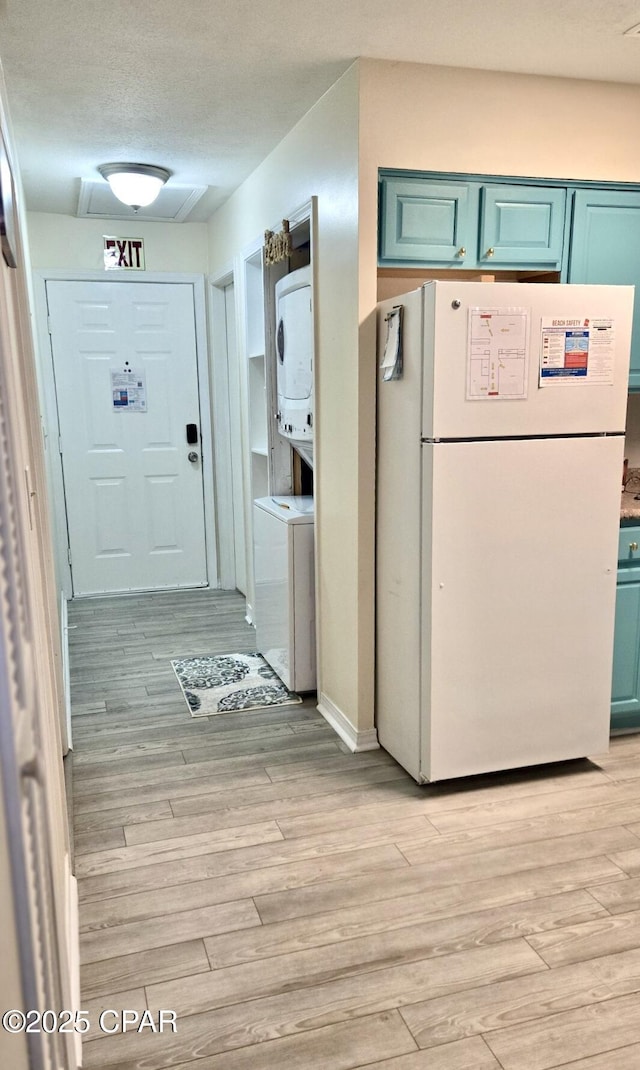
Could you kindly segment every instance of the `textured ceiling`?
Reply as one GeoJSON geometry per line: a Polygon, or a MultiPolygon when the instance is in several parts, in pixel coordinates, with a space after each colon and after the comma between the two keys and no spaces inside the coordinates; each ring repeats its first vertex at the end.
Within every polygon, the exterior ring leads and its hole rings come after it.
{"type": "Polygon", "coordinates": [[[120,159],[155,163],[171,168],[178,184],[210,187],[189,218],[206,220],[357,56],[640,84],[640,37],[623,37],[623,31],[640,22],[640,0],[254,0],[0,0],[0,48],[28,208],[75,215],[81,178],[96,178],[97,164],[120,159]]]}

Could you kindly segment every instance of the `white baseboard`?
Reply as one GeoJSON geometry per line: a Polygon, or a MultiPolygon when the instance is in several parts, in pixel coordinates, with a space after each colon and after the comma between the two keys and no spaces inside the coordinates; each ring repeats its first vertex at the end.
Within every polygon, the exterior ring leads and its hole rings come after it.
{"type": "MultiPolygon", "coordinates": [[[[80,929],[78,889],[77,880],[70,871],[68,854],[66,862],[67,876],[68,902],[68,911],[67,916],[69,944],[68,952],[69,960],[69,977],[68,981],[70,992],[65,994],[70,1001],[70,1009],[79,1010],[81,1006],[80,985],[80,967],[79,934],[80,929]]],[[[82,1066],[82,1036],[75,1031],[73,1038],[73,1049],[77,1068],[82,1066]]]]}
{"type": "Polygon", "coordinates": [[[64,592],[60,592],[60,620],[62,669],[65,704],[65,710],[67,741],[68,748],[73,749],[70,693],[70,674],[68,610],[67,599],[64,592]]]}
{"type": "Polygon", "coordinates": [[[336,732],[347,745],[352,752],[358,752],[379,749],[378,737],[375,728],[362,731],[358,731],[346,716],[325,694],[321,693],[319,697],[318,710],[336,732]]]}

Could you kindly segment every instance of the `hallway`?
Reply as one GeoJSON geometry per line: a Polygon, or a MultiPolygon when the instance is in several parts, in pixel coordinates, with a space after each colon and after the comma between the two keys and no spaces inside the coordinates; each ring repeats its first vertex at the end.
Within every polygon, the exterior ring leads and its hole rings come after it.
{"type": "Polygon", "coordinates": [[[73,809],[81,926],[82,1002],[93,1026],[84,1044],[84,1065],[95,1070],[269,1070],[286,1065],[289,1070],[543,1070],[562,1066],[577,1070],[636,1070],[640,1056],[640,738],[618,738],[605,758],[420,789],[382,750],[352,755],[316,711],[314,703],[210,718],[190,718],[169,663],[172,657],[253,649],[255,631],[244,622],[244,599],[235,593],[199,590],[70,603],[73,723],[73,809]],[[97,1026],[103,1008],[177,1012],[177,1032],[104,1035],[97,1026]]]}

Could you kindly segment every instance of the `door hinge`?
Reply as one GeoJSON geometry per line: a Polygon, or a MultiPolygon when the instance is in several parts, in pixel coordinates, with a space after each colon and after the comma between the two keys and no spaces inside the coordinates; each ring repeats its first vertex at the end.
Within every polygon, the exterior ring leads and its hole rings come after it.
{"type": "Polygon", "coordinates": [[[71,549],[69,546],[67,549],[67,557],[69,565],[71,566],[72,562],[72,558],[71,549]]]}
{"type": "Polygon", "coordinates": [[[60,454],[62,455],[63,453],[62,436],[58,434],[58,449],[60,454]]]}
{"type": "Polygon", "coordinates": [[[50,316],[47,316],[47,329],[49,334],[52,335],[53,331],[52,325],[52,321],[50,316]]]}
{"type": "Polygon", "coordinates": [[[35,496],[35,492],[32,487],[30,471],[28,465],[24,470],[26,494],[27,496],[29,523],[30,530],[33,530],[33,499],[35,496]]]}

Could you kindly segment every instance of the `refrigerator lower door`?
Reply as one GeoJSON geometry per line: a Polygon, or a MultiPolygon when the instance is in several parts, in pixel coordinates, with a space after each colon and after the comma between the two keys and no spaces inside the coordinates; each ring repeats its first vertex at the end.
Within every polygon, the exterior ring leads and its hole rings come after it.
{"type": "Polygon", "coordinates": [[[420,749],[422,779],[436,780],[580,757],[606,750],[608,745],[615,603],[620,480],[624,440],[617,436],[534,440],[423,444],[423,534],[420,749]]]}

